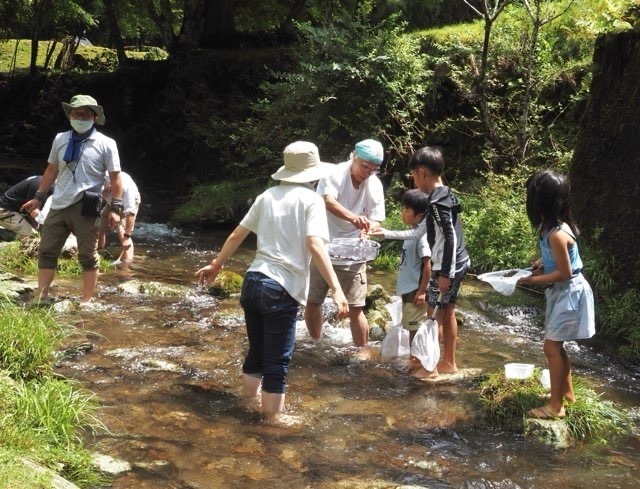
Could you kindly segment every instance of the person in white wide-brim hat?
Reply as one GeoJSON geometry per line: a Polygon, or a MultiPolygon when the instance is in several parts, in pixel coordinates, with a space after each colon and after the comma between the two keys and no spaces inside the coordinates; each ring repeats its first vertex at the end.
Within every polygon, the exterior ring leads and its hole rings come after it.
{"type": "Polygon", "coordinates": [[[340,317],[347,317],[348,304],[331,264],[326,246],[329,236],[324,200],[313,191],[313,183],[327,175],[334,165],[321,162],[316,145],[310,142],[298,141],[287,146],[284,151],[284,164],[271,177],[281,182],[258,196],[248,212],[234,231],[230,234],[216,258],[209,264],[195,272],[201,283],[214,281],[226,261],[252,231],[257,235],[256,257],[245,274],[240,300],[245,316],[249,349],[242,367],[244,394],[251,405],[261,404],[267,423],[288,424],[295,419],[283,414],[287,374],[295,343],[296,319],[300,305],[305,305],[309,286],[309,266],[312,259],[329,286],[340,317]]]}

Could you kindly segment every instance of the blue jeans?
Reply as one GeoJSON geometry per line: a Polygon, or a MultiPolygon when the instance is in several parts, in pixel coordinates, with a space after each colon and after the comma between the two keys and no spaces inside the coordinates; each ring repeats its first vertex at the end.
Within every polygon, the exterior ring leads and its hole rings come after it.
{"type": "Polygon", "coordinates": [[[244,278],[240,300],[240,304],[244,310],[249,349],[243,365],[243,374],[262,376],[262,388],[265,393],[285,393],[286,378],[295,343],[296,319],[299,308],[299,304],[278,282],[259,272],[247,272],[244,278]]]}

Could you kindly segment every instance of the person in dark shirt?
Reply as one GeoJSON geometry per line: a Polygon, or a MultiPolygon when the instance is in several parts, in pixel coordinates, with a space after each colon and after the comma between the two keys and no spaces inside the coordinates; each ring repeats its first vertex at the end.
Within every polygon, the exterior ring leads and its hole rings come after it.
{"type": "Polygon", "coordinates": [[[426,146],[417,150],[409,161],[409,167],[416,186],[429,195],[429,205],[426,219],[426,233],[431,250],[432,274],[428,289],[428,301],[430,308],[435,307],[436,301],[440,303],[437,319],[442,328],[444,349],[443,357],[437,368],[440,373],[456,373],[457,369],[455,356],[457,339],[457,322],[454,309],[462,281],[470,267],[470,258],[466,247],[459,215],[461,208],[460,202],[448,186],[444,185],[442,179],[445,164],[443,155],[438,148],[426,146]]]}
{"type": "MultiPolygon", "coordinates": [[[[36,231],[38,227],[36,219],[45,202],[42,202],[39,208],[34,209],[29,213],[21,212],[21,208],[24,203],[34,198],[35,194],[38,190],[42,176],[33,176],[24,180],[9,188],[4,194],[0,195],[0,227],[7,229],[16,233],[16,237],[21,238],[30,235],[36,231]]],[[[52,194],[52,188],[48,193],[47,198],[52,194]]]]}

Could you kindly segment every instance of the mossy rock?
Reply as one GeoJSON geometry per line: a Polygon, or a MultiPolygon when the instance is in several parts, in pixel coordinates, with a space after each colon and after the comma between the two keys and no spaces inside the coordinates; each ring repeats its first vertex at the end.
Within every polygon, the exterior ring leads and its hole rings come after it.
{"type": "Polygon", "coordinates": [[[15,299],[22,295],[30,292],[37,287],[37,282],[28,282],[10,273],[4,272],[0,272],[0,298],[15,299]]]}
{"type": "Polygon", "coordinates": [[[152,281],[129,280],[118,285],[118,291],[133,295],[156,296],[167,296],[182,297],[187,295],[192,291],[190,287],[188,287],[176,284],[168,284],[152,281]]]}
{"type": "Polygon", "coordinates": [[[229,297],[232,295],[240,293],[243,285],[243,277],[237,273],[230,271],[223,271],[219,273],[214,282],[208,289],[209,294],[218,297],[229,297]]]}
{"type": "Polygon", "coordinates": [[[387,292],[381,285],[375,285],[369,289],[364,310],[370,329],[377,326],[385,330],[387,323],[393,321],[390,314],[385,306],[392,301],[389,294],[387,292]]]}

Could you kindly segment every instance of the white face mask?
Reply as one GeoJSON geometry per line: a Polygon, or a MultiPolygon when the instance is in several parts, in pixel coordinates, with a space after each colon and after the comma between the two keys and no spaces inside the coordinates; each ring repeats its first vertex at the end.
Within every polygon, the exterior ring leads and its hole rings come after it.
{"type": "Polygon", "coordinates": [[[72,127],[77,133],[81,134],[85,133],[91,129],[94,124],[94,120],[88,120],[70,119],[70,123],[72,127]]]}

